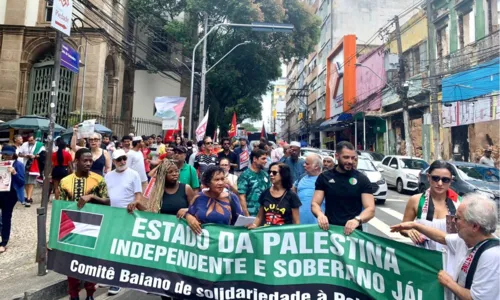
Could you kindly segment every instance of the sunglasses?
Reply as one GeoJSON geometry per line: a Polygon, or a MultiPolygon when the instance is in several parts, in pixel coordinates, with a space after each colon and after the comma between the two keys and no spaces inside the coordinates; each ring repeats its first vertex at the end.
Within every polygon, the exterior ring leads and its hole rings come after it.
{"type": "Polygon", "coordinates": [[[277,171],[272,170],[274,171],[269,171],[269,174],[275,176],[280,173],[277,171]]]}
{"type": "Polygon", "coordinates": [[[127,156],[122,156],[120,157],[119,157],[115,160],[118,162],[127,161],[127,156]]]}
{"type": "Polygon", "coordinates": [[[431,177],[432,181],[436,182],[436,183],[440,181],[445,184],[450,183],[452,179],[448,177],[432,176],[431,177]]]}
{"type": "Polygon", "coordinates": [[[230,143],[223,143],[223,145],[230,145],[230,143]]]}
{"type": "Polygon", "coordinates": [[[96,138],[92,139],[89,139],[89,142],[97,142],[101,140],[97,138],[96,138]]]}
{"type": "Polygon", "coordinates": [[[212,145],[214,143],[210,142],[206,142],[205,145],[212,145]]]}

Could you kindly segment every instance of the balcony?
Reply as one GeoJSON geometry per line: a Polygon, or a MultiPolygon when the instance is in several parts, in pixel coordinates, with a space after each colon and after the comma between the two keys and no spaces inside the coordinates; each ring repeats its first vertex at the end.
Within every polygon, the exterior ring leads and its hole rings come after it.
{"type": "Polygon", "coordinates": [[[480,40],[470,44],[465,47],[454,52],[443,58],[438,60],[436,66],[436,70],[437,74],[447,74],[460,72],[468,69],[473,66],[490,60],[498,56],[499,36],[499,31],[496,31],[480,40]]]}

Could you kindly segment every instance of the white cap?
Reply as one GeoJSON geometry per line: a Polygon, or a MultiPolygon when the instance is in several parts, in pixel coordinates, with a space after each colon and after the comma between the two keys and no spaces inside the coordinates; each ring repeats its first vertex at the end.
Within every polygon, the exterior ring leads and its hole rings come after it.
{"type": "Polygon", "coordinates": [[[300,149],[301,145],[298,141],[293,141],[290,143],[290,147],[291,146],[299,147],[300,149]]]}
{"type": "Polygon", "coordinates": [[[114,160],[118,159],[118,158],[123,156],[127,156],[126,152],[122,149],[118,149],[114,151],[113,151],[112,155],[112,159],[114,160]]]}
{"type": "Polygon", "coordinates": [[[134,138],[133,136],[133,141],[142,141],[142,137],[140,136],[135,136],[134,138]]]}

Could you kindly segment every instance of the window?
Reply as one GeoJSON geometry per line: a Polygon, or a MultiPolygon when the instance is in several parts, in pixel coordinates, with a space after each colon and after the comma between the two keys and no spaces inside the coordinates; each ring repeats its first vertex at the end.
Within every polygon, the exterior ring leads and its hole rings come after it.
{"type": "Polygon", "coordinates": [[[392,159],[389,165],[391,167],[393,167],[394,164],[396,166],[395,169],[398,169],[398,162],[396,158],[392,158],[392,159]]]}
{"type": "Polygon", "coordinates": [[[500,4],[498,0],[488,0],[487,3],[487,9],[488,25],[487,23],[488,33],[490,34],[498,30],[499,28],[500,19],[499,8],[500,4]]]}
{"type": "Polygon", "coordinates": [[[471,27],[470,16],[472,12],[468,12],[470,13],[464,14],[459,16],[458,24],[459,34],[459,42],[460,48],[464,48],[467,45],[474,41],[473,33],[471,29],[473,29],[473,25],[471,27]]]}
{"type": "Polygon", "coordinates": [[[389,160],[390,162],[391,157],[387,157],[383,159],[382,164],[388,166],[389,164],[389,160]]]}
{"type": "Polygon", "coordinates": [[[439,58],[446,57],[449,53],[449,46],[448,39],[447,26],[445,26],[437,30],[437,53],[439,58]]]}
{"type": "Polygon", "coordinates": [[[51,22],[52,18],[53,6],[53,0],[46,0],[45,9],[45,14],[44,21],[49,22],[51,22]]]}

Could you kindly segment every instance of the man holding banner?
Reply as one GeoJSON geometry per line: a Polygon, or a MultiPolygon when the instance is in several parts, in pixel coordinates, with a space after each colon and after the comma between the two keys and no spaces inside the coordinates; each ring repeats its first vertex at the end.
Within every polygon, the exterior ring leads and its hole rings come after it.
{"type": "Polygon", "coordinates": [[[344,226],[344,233],[347,235],[351,234],[355,229],[362,230],[362,224],[367,222],[375,215],[375,203],[372,189],[370,181],[367,176],[355,169],[354,164],[357,157],[354,147],[351,143],[343,141],[337,144],[335,154],[338,164],[333,170],[328,170],[318,176],[316,183],[316,189],[313,196],[311,208],[313,213],[317,218],[319,227],[324,230],[328,230],[330,225],[344,226]],[[324,198],[325,204],[325,212],[322,211],[321,206],[324,198]]]}
{"type": "Polygon", "coordinates": [[[405,222],[391,227],[392,232],[415,229],[432,240],[447,246],[449,250],[448,259],[453,260],[455,264],[449,263],[447,265],[455,265],[456,269],[450,274],[443,270],[438,273],[438,281],[454,294],[450,299],[467,299],[482,300],[499,299],[500,291],[499,285],[500,279],[500,241],[494,234],[498,221],[497,204],[483,195],[478,193],[465,195],[453,218],[458,234],[447,234],[443,231],[415,222],[405,222]]]}
{"type": "MultiPolygon", "coordinates": [[[[73,201],[77,201],[80,209],[88,202],[92,202],[98,204],[109,205],[110,203],[108,196],[107,187],[103,177],[90,171],[91,166],[93,162],[91,151],[86,148],[81,148],[75,153],[76,171],[62,179],[59,186],[60,192],[60,200],[73,201]]],[[[89,227],[85,221],[78,219],[79,222],[73,222],[70,215],[67,224],[66,231],[62,230],[59,233],[59,239],[69,242],[77,242],[80,235],[82,242],[90,234],[89,227]]],[[[78,279],[68,276],[68,290],[71,300],[79,300],[80,282],[78,279]]],[[[96,289],[95,283],[89,282],[85,282],[84,287],[87,293],[86,300],[94,300],[93,295],[96,289]]]]}

